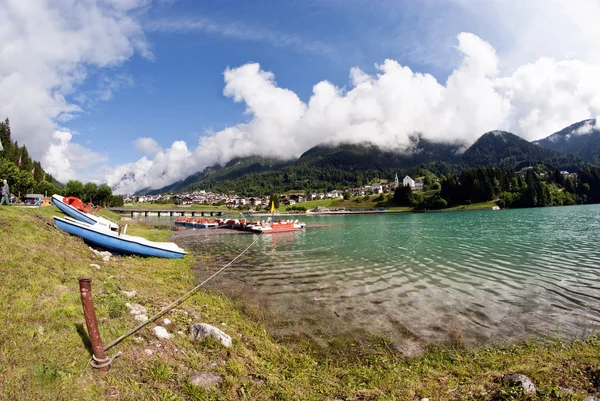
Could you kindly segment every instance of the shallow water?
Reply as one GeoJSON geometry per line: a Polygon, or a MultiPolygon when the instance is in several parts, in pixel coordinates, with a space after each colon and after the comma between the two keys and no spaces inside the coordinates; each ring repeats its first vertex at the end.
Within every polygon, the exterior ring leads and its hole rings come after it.
{"type": "MultiPolygon", "coordinates": [[[[598,246],[600,223],[600,205],[529,209],[415,214],[391,214],[306,217],[306,232],[287,233],[261,237],[244,258],[230,267],[216,286],[226,291],[233,290],[233,281],[243,283],[245,296],[254,297],[291,325],[317,320],[338,321],[349,330],[365,328],[370,332],[391,337],[404,349],[458,335],[470,345],[543,336],[575,338],[585,336],[598,329],[600,322],[600,250],[598,246]]],[[[185,236],[183,245],[201,254],[209,250],[220,255],[207,270],[236,255],[254,240],[256,236],[250,235],[211,235],[185,236]]]]}

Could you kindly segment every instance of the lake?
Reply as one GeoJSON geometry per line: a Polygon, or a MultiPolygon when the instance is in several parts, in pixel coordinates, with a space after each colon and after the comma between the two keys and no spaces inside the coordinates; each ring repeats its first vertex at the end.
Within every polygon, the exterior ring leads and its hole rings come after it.
{"type": "MultiPolygon", "coordinates": [[[[429,343],[458,337],[467,344],[477,345],[542,337],[578,338],[586,336],[600,327],[600,250],[598,243],[600,228],[600,205],[490,211],[330,216],[314,216],[303,218],[309,227],[303,232],[262,236],[246,255],[228,269],[212,287],[268,309],[278,321],[278,327],[287,332],[305,332],[310,335],[325,337],[328,331],[364,331],[392,338],[398,348],[409,353],[429,343]]],[[[203,257],[199,269],[199,278],[205,277],[248,246],[257,236],[250,234],[232,235],[183,235],[177,242],[203,257]]]]}

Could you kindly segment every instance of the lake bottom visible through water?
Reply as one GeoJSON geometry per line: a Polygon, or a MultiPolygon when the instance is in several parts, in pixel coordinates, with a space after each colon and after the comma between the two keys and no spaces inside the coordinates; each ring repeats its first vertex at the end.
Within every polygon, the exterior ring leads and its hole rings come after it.
{"type": "MultiPolygon", "coordinates": [[[[419,214],[392,214],[306,217],[306,231],[261,236],[246,253],[212,282],[208,287],[234,297],[264,316],[276,334],[282,336],[306,335],[322,343],[339,334],[372,334],[390,339],[399,350],[411,354],[434,342],[457,341],[467,345],[481,345],[535,338],[584,338],[600,328],[600,304],[598,232],[600,225],[600,206],[584,206],[513,210],[419,214]]],[[[254,234],[224,235],[187,232],[176,235],[176,241],[198,256],[197,272],[199,280],[207,277],[236,256],[257,238],[254,234]]]]}

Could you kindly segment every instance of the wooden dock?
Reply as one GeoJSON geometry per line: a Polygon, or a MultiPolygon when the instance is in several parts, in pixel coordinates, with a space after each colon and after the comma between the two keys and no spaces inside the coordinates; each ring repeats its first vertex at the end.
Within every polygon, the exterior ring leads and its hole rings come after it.
{"type": "Polygon", "coordinates": [[[141,215],[143,214],[146,218],[150,215],[158,215],[159,218],[163,215],[171,217],[176,216],[191,216],[193,217],[197,215],[204,217],[205,216],[224,216],[222,215],[228,211],[226,210],[206,210],[192,209],[188,210],[182,209],[151,209],[135,208],[137,209],[129,208],[109,208],[111,211],[122,214],[130,214],[132,218],[136,214],[141,215]]]}

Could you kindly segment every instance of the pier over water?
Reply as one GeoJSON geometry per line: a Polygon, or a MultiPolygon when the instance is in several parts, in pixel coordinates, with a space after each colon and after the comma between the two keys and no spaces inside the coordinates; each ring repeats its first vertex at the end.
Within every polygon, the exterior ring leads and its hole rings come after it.
{"type": "Polygon", "coordinates": [[[135,214],[142,215],[142,214],[146,217],[157,214],[158,216],[165,215],[170,217],[177,216],[191,216],[193,217],[197,215],[204,217],[205,216],[223,216],[224,212],[228,212],[225,210],[208,210],[192,209],[188,210],[182,209],[159,209],[151,208],[153,209],[135,208],[109,208],[111,211],[122,214],[130,214],[133,218],[135,214]]]}

